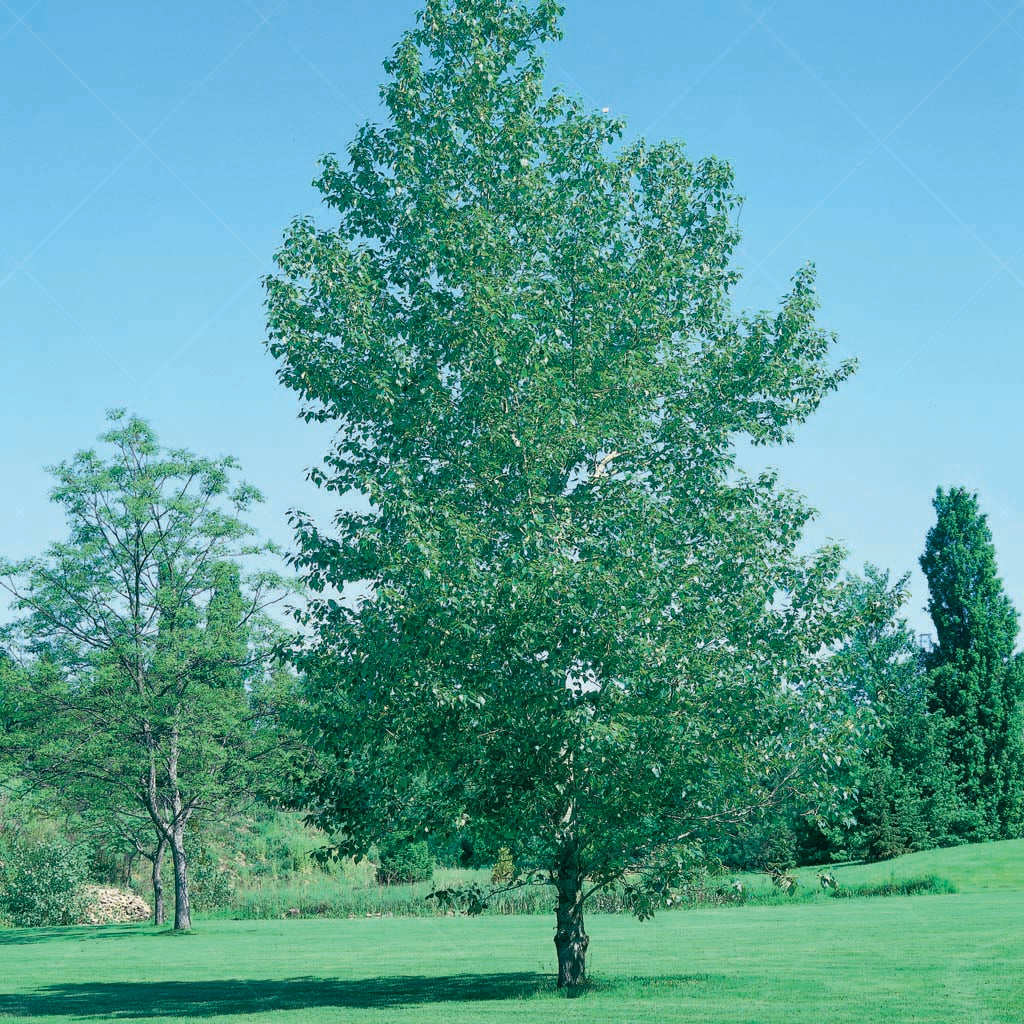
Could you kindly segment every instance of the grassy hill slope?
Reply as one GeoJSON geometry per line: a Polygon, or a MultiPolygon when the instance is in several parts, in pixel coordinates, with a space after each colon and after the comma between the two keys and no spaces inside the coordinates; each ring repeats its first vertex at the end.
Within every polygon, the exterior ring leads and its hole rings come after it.
{"type": "MultiPolygon", "coordinates": [[[[813,888],[818,885],[817,873],[823,870],[829,871],[842,886],[874,885],[926,876],[936,876],[949,882],[961,893],[975,893],[1009,891],[1024,891],[1024,839],[929,850],[879,862],[834,865],[821,868],[798,868],[795,873],[802,887],[813,888]]],[[[764,875],[750,878],[760,887],[769,884],[764,875]]]]}
{"type": "Polygon", "coordinates": [[[896,879],[935,875],[950,881],[962,894],[995,891],[1024,891],[1024,839],[931,850],[903,856],[882,862],[838,867],[833,872],[837,878],[848,879],[850,884],[874,884],[896,879]]]}

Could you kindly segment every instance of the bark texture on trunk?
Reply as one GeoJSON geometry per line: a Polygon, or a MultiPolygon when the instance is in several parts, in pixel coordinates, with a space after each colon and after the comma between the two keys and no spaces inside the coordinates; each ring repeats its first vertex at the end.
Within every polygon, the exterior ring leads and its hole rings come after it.
{"type": "Polygon", "coordinates": [[[175,899],[175,907],[174,930],[187,930],[191,928],[190,902],[189,898],[187,864],[183,839],[184,827],[174,827],[171,842],[171,850],[174,869],[175,899]]]}
{"type": "Polygon", "coordinates": [[[589,937],[584,930],[583,901],[583,877],[575,850],[566,850],[560,859],[556,879],[558,898],[556,913],[556,931],[554,940],[558,962],[558,976],[557,987],[571,992],[583,986],[586,980],[585,964],[589,937]]]}
{"type": "Polygon", "coordinates": [[[152,880],[154,899],[154,925],[161,925],[165,923],[166,917],[162,871],[163,860],[166,847],[166,841],[162,836],[155,851],[152,866],[152,880]]]}
{"type": "Polygon", "coordinates": [[[194,809],[193,805],[186,806],[183,800],[178,773],[178,760],[180,752],[178,723],[171,728],[167,766],[167,780],[173,816],[170,821],[169,837],[174,871],[175,893],[175,931],[191,929],[191,920],[187,862],[184,846],[184,831],[194,809]]]}

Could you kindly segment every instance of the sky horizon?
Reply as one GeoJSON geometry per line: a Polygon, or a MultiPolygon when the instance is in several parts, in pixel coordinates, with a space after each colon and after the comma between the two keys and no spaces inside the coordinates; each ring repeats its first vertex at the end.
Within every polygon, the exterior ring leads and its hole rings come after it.
{"type": "MultiPolygon", "coordinates": [[[[1024,279],[1019,178],[1024,140],[1014,129],[1024,111],[1024,2],[935,3],[925,19],[910,0],[822,6],[799,0],[679,4],[654,0],[628,13],[608,0],[567,3],[563,41],[546,48],[548,80],[627,120],[627,138],[682,138],[693,158],[713,153],[730,160],[743,195],[736,308],[776,308],[795,270],[810,260],[818,266],[819,324],[838,333],[834,360],[856,356],[861,367],[796,433],[796,444],[745,458],[750,469],[769,464],[820,513],[808,540],[838,539],[850,550],[849,570],[871,562],[912,580],[907,616],[915,632],[932,632],[919,569],[936,486],[975,490],[992,531],[1000,574],[1014,606],[1024,611],[1024,487],[1011,458],[1024,439],[1017,394],[1024,364],[1018,311],[1024,279]]],[[[286,509],[302,506],[323,521],[335,504],[303,479],[325,451],[330,432],[298,421],[296,397],[277,384],[264,341],[261,280],[291,218],[309,213],[328,225],[311,183],[320,153],[344,151],[362,121],[380,119],[381,63],[413,20],[415,0],[376,5],[225,1],[212,10],[192,0],[167,8],[111,0],[97,10],[58,0],[0,0],[0,77],[6,117],[0,173],[5,198],[0,241],[0,348],[4,377],[0,553],[13,559],[39,553],[65,529],[44,468],[95,444],[108,408],[123,407],[153,423],[163,443],[205,455],[234,455],[268,502],[252,519],[264,537],[290,547],[286,509]]]]}

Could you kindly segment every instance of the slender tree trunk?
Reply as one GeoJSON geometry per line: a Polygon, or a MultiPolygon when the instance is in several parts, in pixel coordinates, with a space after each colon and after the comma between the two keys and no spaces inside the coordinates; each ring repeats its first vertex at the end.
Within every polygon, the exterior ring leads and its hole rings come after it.
{"type": "Polygon", "coordinates": [[[127,852],[122,856],[121,865],[121,870],[119,882],[121,888],[127,888],[131,885],[134,862],[137,854],[132,852],[127,852]]]}
{"type": "Polygon", "coordinates": [[[558,896],[556,915],[556,931],[554,941],[556,947],[558,963],[558,975],[557,988],[566,989],[571,993],[580,989],[586,981],[585,961],[589,938],[584,929],[583,902],[583,876],[579,866],[578,852],[574,845],[561,850],[555,882],[558,896]]]}
{"type": "MultiPolygon", "coordinates": [[[[149,763],[146,784],[142,801],[146,807],[156,829],[158,842],[152,860],[152,880],[154,895],[154,924],[160,925],[166,922],[166,915],[162,877],[163,856],[168,842],[168,827],[161,814],[157,782],[155,743],[149,721],[143,721],[143,731],[149,755],[149,763]]],[[[139,850],[145,854],[141,845],[136,841],[139,850]]]]}
{"type": "Polygon", "coordinates": [[[175,821],[172,827],[171,849],[174,871],[175,903],[174,931],[191,929],[190,901],[188,883],[187,862],[184,847],[184,824],[175,821]]]}
{"type": "Polygon", "coordinates": [[[170,732],[169,754],[167,762],[167,779],[173,815],[170,822],[170,841],[175,883],[175,931],[191,929],[191,919],[187,864],[184,846],[184,831],[192,812],[192,806],[186,808],[183,801],[178,777],[179,739],[179,729],[176,723],[170,732]]]}
{"type": "Polygon", "coordinates": [[[154,899],[154,925],[163,925],[166,920],[166,915],[163,884],[162,879],[162,870],[163,860],[167,844],[166,838],[161,835],[156,848],[152,863],[152,880],[154,899]]]}

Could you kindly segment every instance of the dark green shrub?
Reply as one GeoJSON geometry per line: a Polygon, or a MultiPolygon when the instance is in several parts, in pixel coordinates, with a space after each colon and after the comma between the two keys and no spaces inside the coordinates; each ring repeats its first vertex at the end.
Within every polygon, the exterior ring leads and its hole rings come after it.
{"type": "Polygon", "coordinates": [[[381,851],[375,878],[379,885],[389,885],[425,881],[432,878],[434,870],[434,860],[425,841],[417,842],[401,841],[381,851]]]}
{"type": "Polygon", "coordinates": [[[0,909],[11,923],[20,927],[59,926],[80,923],[83,918],[87,901],[82,888],[87,879],[87,856],[84,850],[72,846],[61,838],[43,842],[16,842],[5,849],[2,855],[3,866],[0,872],[0,909]]]}
{"type": "Polygon", "coordinates": [[[127,888],[131,885],[133,864],[138,860],[138,855],[126,850],[123,846],[102,842],[93,845],[88,856],[88,877],[95,883],[122,888],[127,888]]]}

